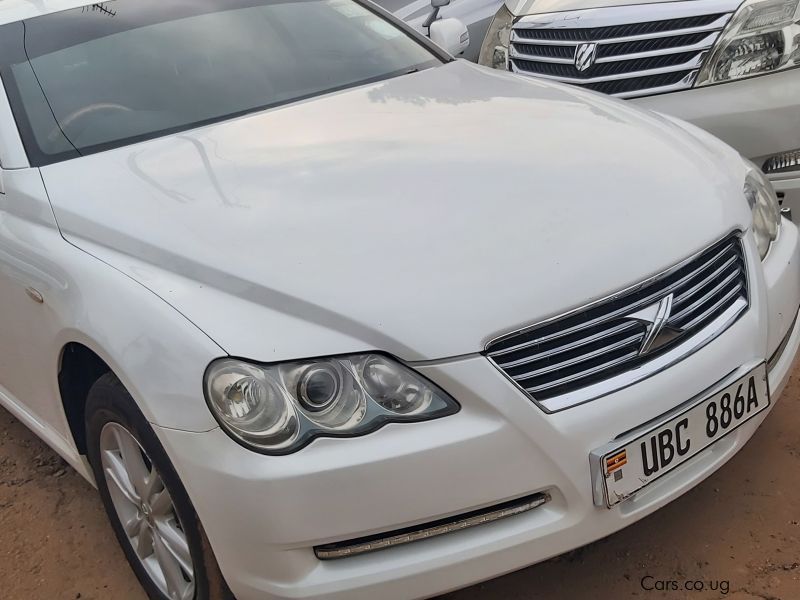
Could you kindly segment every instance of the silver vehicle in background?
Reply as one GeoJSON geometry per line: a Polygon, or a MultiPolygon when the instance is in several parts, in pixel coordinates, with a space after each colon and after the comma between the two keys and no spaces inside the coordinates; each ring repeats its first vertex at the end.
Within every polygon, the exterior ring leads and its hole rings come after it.
{"type": "Polygon", "coordinates": [[[631,100],[643,107],[685,119],[722,139],[760,167],[771,178],[785,210],[800,210],[800,69],[800,9],[796,0],[695,0],[668,2],[641,0],[508,0],[497,12],[483,44],[479,62],[484,65],[569,84],[631,100]]]}
{"type": "Polygon", "coordinates": [[[456,19],[466,25],[469,33],[469,45],[463,52],[455,54],[460,58],[477,62],[481,45],[487,30],[500,4],[498,0],[376,0],[376,3],[413,27],[419,32],[430,37],[428,30],[431,20],[456,19]]]}

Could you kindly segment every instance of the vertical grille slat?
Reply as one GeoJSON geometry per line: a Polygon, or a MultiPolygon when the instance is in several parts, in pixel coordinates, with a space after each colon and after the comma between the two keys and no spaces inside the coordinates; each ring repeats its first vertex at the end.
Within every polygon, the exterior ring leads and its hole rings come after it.
{"type": "Polygon", "coordinates": [[[577,310],[565,315],[502,337],[486,346],[486,354],[503,372],[536,400],[546,400],[590,386],[640,366],[692,338],[738,302],[749,305],[745,258],[739,234],[732,234],[693,257],[653,278],[602,301],[577,310]],[[654,306],[670,295],[672,299],[671,313],[666,322],[666,326],[683,330],[680,334],[646,354],[640,351],[648,326],[647,320],[631,319],[631,315],[654,306]]]}
{"type": "MultiPolygon", "coordinates": [[[[600,15],[591,22],[600,21],[603,26],[575,27],[573,23],[581,23],[584,11],[566,11],[562,13],[524,17],[511,27],[509,68],[515,72],[557,80],[612,95],[629,98],[688,88],[692,86],[706,55],[731,17],[732,12],[721,11],[719,3],[710,3],[707,8],[708,13],[659,19],[641,23],[614,22],[616,18],[624,21],[623,12],[629,14],[630,6],[595,9],[591,13],[600,15]],[[594,58],[584,64],[578,58],[581,45],[595,44],[594,58]]],[[[670,14],[682,11],[699,12],[696,3],[671,3],[670,14]]],[[[651,11],[664,4],[647,6],[651,11]]],[[[663,9],[654,14],[664,15],[663,9]]],[[[640,14],[649,14],[645,9],[640,14]]]]}

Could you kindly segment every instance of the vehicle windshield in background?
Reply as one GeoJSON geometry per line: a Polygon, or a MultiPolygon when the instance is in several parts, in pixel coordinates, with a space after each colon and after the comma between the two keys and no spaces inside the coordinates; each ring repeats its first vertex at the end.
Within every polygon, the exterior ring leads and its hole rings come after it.
{"type": "Polygon", "coordinates": [[[202,125],[276,105],[433,66],[443,60],[397,26],[352,0],[216,0],[168,2],[161,0],[116,0],[0,26],[0,72],[32,165],[42,165],[202,125]]]}

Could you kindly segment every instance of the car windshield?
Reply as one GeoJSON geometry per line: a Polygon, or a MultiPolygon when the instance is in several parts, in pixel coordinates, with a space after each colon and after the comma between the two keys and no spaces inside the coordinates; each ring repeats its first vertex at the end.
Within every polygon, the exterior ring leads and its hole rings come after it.
{"type": "Polygon", "coordinates": [[[31,163],[39,166],[202,125],[316,95],[424,69],[441,63],[443,58],[393,22],[352,0],[115,0],[0,26],[0,74],[31,163]]]}

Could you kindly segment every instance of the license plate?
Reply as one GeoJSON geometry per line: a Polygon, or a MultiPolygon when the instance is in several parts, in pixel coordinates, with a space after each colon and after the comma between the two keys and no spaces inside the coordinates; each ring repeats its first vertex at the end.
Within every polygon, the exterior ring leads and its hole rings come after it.
{"type": "Polygon", "coordinates": [[[767,408],[770,404],[765,363],[761,364],[725,387],[680,411],[646,432],[621,445],[608,445],[592,454],[593,471],[602,477],[602,489],[604,502],[609,508],[628,498],[641,489],[685,462],[767,408]]]}

